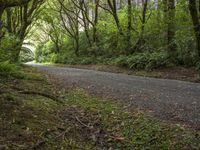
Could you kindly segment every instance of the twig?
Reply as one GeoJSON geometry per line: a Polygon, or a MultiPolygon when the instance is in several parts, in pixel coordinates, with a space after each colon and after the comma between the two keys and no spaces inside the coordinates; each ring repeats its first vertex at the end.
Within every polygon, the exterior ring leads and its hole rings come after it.
{"type": "Polygon", "coordinates": [[[71,128],[66,129],[64,132],[63,132],[54,138],[57,139],[62,136],[63,141],[64,139],[64,138],[67,132],[69,132],[71,128]]]}
{"type": "Polygon", "coordinates": [[[78,122],[84,126],[90,129],[92,129],[92,127],[88,125],[87,125],[80,120],[79,119],[78,117],[75,117],[78,122]]]}
{"type": "Polygon", "coordinates": [[[47,142],[47,140],[43,140],[41,141],[40,141],[31,147],[32,148],[26,149],[29,150],[36,150],[47,142]]]}
{"type": "MultiPolygon", "coordinates": [[[[30,148],[26,149],[29,150],[36,150],[43,145],[49,140],[45,139],[43,140],[38,142],[30,148]]],[[[57,136],[53,138],[56,139],[57,139],[62,136],[63,138],[62,139],[64,140],[65,135],[68,131],[69,133],[70,128],[67,129],[63,132],[57,136]]]]}

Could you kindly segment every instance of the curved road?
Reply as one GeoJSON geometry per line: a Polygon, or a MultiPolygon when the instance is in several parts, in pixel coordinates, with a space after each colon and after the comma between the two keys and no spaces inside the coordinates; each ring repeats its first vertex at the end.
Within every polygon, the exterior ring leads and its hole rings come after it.
{"type": "Polygon", "coordinates": [[[105,96],[111,97],[115,99],[119,99],[131,106],[144,110],[151,112],[155,116],[161,119],[174,121],[192,126],[200,130],[200,84],[181,81],[161,79],[148,78],[132,76],[127,75],[95,71],[91,70],[79,69],[60,67],[32,64],[32,66],[36,67],[43,71],[45,71],[49,74],[58,79],[56,82],[63,87],[76,86],[83,88],[89,89],[91,92],[105,96]]]}

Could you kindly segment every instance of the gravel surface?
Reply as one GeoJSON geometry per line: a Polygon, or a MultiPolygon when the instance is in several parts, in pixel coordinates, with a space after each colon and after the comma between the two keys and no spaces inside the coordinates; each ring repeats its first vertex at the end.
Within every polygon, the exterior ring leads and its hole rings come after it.
{"type": "Polygon", "coordinates": [[[197,129],[200,129],[200,84],[181,81],[163,79],[159,79],[140,77],[132,76],[121,74],[102,72],[90,70],[69,68],[62,67],[48,66],[35,64],[31,64],[31,65],[40,69],[41,70],[46,72],[57,79],[56,82],[63,87],[76,86],[87,89],[92,93],[103,96],[115,99],[118,99],[122,101],[126,104],[134,108],[138,108],[149,112],[160,119],[168,120],[189,125],[197,129]]]}

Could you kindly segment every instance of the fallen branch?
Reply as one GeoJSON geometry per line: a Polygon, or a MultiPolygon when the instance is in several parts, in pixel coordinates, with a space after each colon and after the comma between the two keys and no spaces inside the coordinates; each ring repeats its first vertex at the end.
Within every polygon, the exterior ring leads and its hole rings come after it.
{"type": "Polygon", "coordinates": [[[37,95],[45,97],[53,100],[60,103],[64,103],[63,102],[54,96],[52,95],[41,92],[32,91],[28,91],[17,87],[15,86],[10,87],[18,91],[18,93],[23,94],[37,95]]]}
{"type": "Polygon", "coordinates": [[[37,95],[45,97],[53,100],[57,102],[61,102],[61,101],[52,95],[51,95],[44,93],[32,91],[19,91],[18,93],[22,94],[26,94],[37,95]]]}
{"type": "Polygon", "coordinates": [[[91,129],[94,127],[87,125],[81,121],[78,117],[75,117],[78,122],[84,126],[90,129],[91,129]]]}

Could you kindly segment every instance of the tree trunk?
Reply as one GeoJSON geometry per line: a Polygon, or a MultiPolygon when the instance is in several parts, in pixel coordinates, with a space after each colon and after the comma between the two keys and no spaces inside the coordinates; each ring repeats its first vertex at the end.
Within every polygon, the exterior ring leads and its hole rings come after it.
{"type": "Polygon", "coordinates": [[[200,24],[198,16],[198,12],[196,2],[196,0],[189,0],[189,8],[193,24],[195,36],[196,38],[196,46],[198,57],[200,57],[200,24]]]}
{"type": "Polygon", "coordinates": [[[167,44],[169,55],[172,57],[174,57],[174,55],[176,51],[175,35],[175,31],[176,33],[175,28],[175,0],[168,0],[168,21],[167,34],[167,38],[168,42],[167,44]]]}
{"type": "Polygon", "coordinates": [[[75,40],[75,52],[76,56],[79,56],[79,38],[76,37],[75,40]]]}
{"type": "Polygon", "coordinates": [[[4,8],[2,7],[0,7],[0,20],[1,20],[4,10],[4,8]]]}
{"type": "Polygon", "coordinates": [[[7,8],[6,11],[7,18],[6,16],[7,26],[6,24],[7,28],[7,31],[10,33],[12,33],[12,12],[10,8],[7,8]]]}
{"type": "Polygon", "coordinates": [[[59,53],[60,52],[60,48],[58,40],[56,40],[56,45],[55,43],[56,47],[56,53],[59,53]]]}
{"type": "Polygon", "coordinates": [[[136,43],[133,49],[133,50],[140,51],[142,50],[141,46],[145,44],[144,35],[146,21],[146,17],[148,2],[148,0],[143,0],[142,3],[143,4],[142,15],[141,22],[142,24],[140,33],[139,38],[136,43]]]}
{"type": "Polygon", "coordinates": [[[131,34],[132,20],[132,5],[131,0],[128,0],[128,9],[127,13],[128,15],[128,19],[127,34],[127,44],[126,48],[127,50],[127,54],[129,54],[131,50],[131,34]]]}
{"type": "Polygon", "coordinates": [[[14,45],[12,51],[13,49],[12,53],[11,62],[15,63],[19,61],[20,52],[23,44],[23,41],[22,41],[18,42],[18,43],[14,45]]]}
{"type": "Polygon", "coordinates": [[[112,0],[112,3],[111,0],[107,0],[108,4],[110,8],[114,19],[118,30],[120,35],[124,36],[122,28],[120,24],[119,18],[117,12],[116,4],[116,0],[112,0]]]}
{"type": "Polygon", "coordinates": [[[81,13],[83,17],[83,21],[85,34],[88,41],[89,47],[93,46],[92,45],[90,38],[89,31],[89,26],[87,20],[83,11],[82,9],[81,12],[81,13]]]}
{"type": "Polygon", "coordinates": [[[97,38],[97,31],[98,17],[98,10],[99,4],[99,0],[95,0],[95,16],[94,20],[93,33],[93,41],[96,46],[97,38]]]}
{"type": "Polygon", "coordinates": [[[2,17],[4,11],[4,8],[0,7],[0,41],[3,36],[2,27],[3,29],[3,23],[2,19],[1,21],[2,17]]]}

